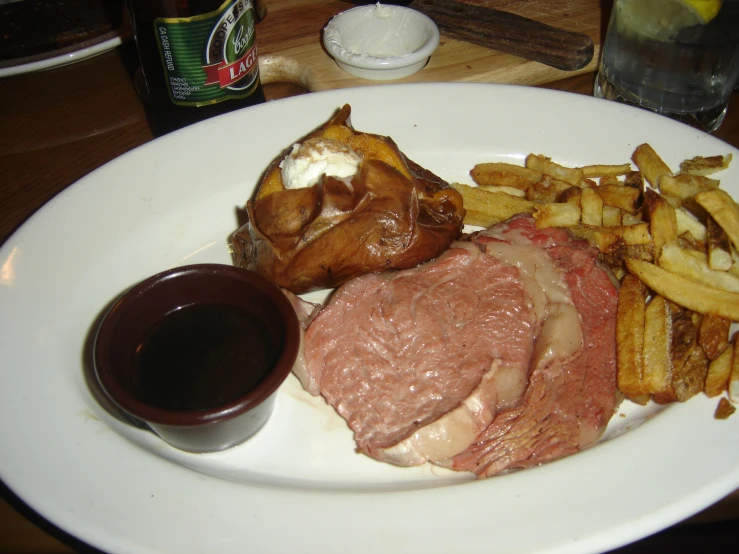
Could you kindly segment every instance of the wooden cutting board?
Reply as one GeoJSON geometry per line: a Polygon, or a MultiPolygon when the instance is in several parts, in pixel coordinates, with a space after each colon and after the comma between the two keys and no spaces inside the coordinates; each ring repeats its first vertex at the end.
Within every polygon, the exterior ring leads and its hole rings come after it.
{"type": "Polygon", "coordinates": [[[349,3],[336,0],[265,0],[267,15],[257,26],[257,39],[260,52],[260,63],[263,83],[286,82],[291,83],[311,92],[355,86],[410,82],[477,82],[534,85],[547,83],[580,73],[592,71],[596,68],[601,38],[601,29],[605,27],[600,0],[458,0],[470,4],[488,7],[513,13],[556,27],[589,35],[593,40],[595,51],[592,61],[586,66],[576,71],[566,71],[442,35],[439,46],[424,69],[415,75],[393,81],[371,81],[352,76],[340,69],[321,44],[321,30],[336,13],[355,7],[349,3]]]}

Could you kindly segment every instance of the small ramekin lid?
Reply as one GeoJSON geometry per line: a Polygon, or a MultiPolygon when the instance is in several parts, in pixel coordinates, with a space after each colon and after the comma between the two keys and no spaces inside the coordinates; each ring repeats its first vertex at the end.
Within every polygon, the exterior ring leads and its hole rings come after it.
{"type": "Polygon", "coordinates": [[[361,6],[339,13],[328,23],[323,32],[323,44],[342,69],[355,76],[375,80],[388,80],[397,79],[411,75],[421,70],[439,44],[439,31],[437,25],[426,15],[416,10],[400,6],[378,4],[361,6]]]}

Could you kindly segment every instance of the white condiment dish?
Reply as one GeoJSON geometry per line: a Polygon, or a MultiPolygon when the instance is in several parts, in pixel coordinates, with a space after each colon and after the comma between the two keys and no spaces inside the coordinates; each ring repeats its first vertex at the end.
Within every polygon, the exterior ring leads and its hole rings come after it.
{"type": "Polygon", "coordinates": [[[339,67],[353,75],[367,79],[378,80],[388,80],[397,79],[414,74],[422,69],[439,43],[439,31],[437,25],[428,16],[410,8],[392,5],[378,4],[352,8],[337,15],[325,26],[323,34],[323,43],[328,52],[334,57],[339,67]]]}

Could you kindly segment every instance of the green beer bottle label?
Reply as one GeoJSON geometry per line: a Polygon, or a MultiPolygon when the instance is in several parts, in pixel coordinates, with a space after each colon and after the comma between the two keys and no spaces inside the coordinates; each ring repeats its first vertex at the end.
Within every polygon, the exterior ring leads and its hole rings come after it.
{"type": "Polygon", "coordinates": [[[158,18],[154,20],[154,29],[165,74],[166,85],[171,101],[175,104],[185,106],[199,106],[212,104],[228,99],[244,98],[253,93],[259,82],[259,71],[255,30],[255,12],[251,0],[226,0],[217,11],[186,18],[158,18]]]}

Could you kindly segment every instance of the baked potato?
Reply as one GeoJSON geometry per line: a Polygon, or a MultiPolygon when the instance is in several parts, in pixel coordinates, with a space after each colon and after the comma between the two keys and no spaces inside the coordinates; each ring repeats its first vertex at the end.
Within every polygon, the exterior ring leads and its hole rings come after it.
{"type": "Polygon", "coordinates": [[[296,294],[318,289],[335,287],[352,278],[369,272],[413,267],[440,254],[461,234],[464,212],[462,196],[446,182],[407,158],[390,138],[356,131],[350,124],[351,106],[345,105],[327,122],[280,155],[267,169],[253,197],[246,205],[247,222],[231,236],[230,243],[234,264],[255,271],[296,294]],[[338,161],[326,169],[326,155],[320,163],[313,163],[315,152],[329,149],[338,161]]]}

